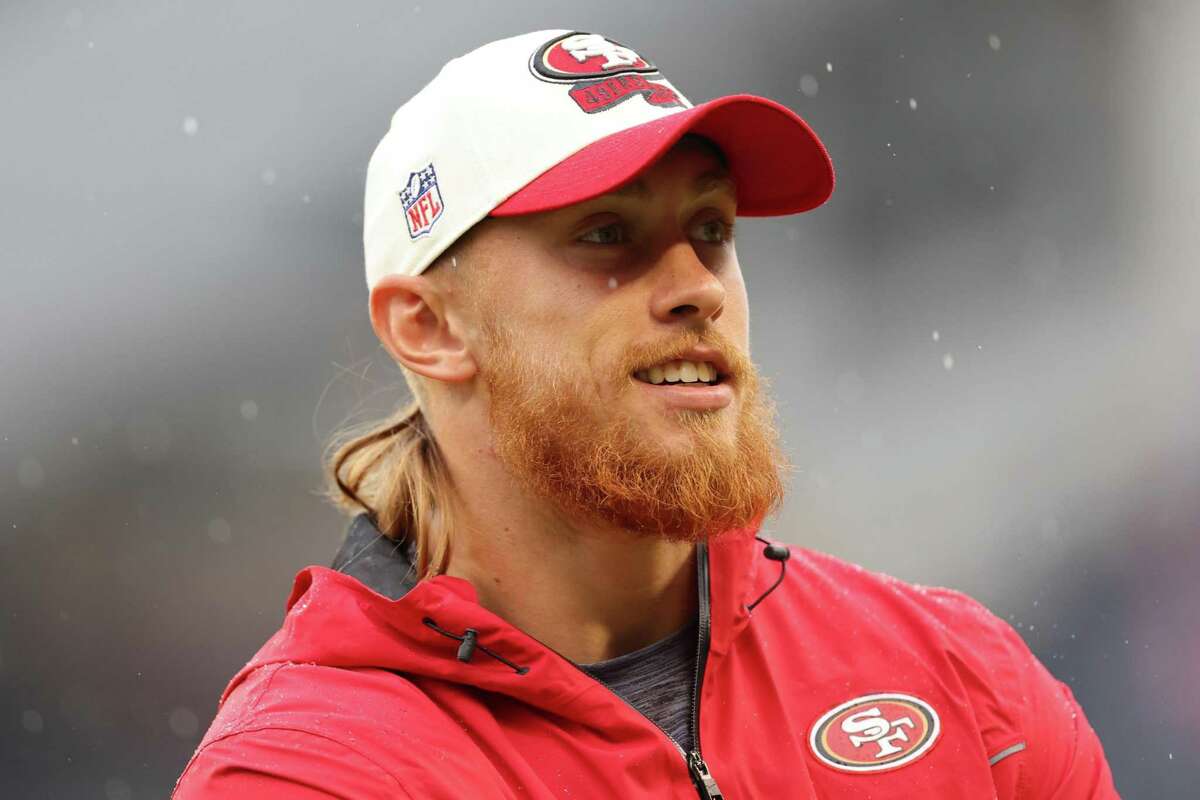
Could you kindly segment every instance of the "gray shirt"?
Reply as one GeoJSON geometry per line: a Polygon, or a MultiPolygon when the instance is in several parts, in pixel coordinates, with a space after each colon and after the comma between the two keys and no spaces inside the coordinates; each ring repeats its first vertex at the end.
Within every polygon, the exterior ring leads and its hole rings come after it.
{"type": "Polygon", "coordinates": [[[667,733],[685,752],[692,751],[691,713],[697,643],[697,627],[694,621],[677,632],[644,648],[612,659],[580,667],[602,683],[667,733]]]}

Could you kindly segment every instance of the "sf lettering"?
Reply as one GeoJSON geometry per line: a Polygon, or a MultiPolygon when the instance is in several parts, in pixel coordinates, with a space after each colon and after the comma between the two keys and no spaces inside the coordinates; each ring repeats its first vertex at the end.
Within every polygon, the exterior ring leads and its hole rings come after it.
{"type": "Polygon", "coordinates": [[[841,724],[842,731],[847,734],[850,741],[857,749],[874,742],[879,748],[874,757],[880,759],[901,752],[904,748],[894,745],[895,741],[908,742],[909,738],[905,728],[913,729],[917,726],[908,715],[895,720],[885,719],[877,706],[848,716],[841,724]]]}

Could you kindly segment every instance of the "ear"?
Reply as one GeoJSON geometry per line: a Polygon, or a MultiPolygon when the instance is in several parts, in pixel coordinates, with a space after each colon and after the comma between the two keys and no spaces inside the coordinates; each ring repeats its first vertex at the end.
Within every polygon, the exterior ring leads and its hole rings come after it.
{"type": "Polygon", "coordinates": [[[373,288],[370,295],[370,318],[375,332],[383,345],[397,362],[416,373],[432,379],[447,382],[460,382],[470,380],[477,373],[477,365],[465,339],[459,334],[458,325],[449,319],[443,292],[425,276],[390,275],[381,279],[373,288]]]}

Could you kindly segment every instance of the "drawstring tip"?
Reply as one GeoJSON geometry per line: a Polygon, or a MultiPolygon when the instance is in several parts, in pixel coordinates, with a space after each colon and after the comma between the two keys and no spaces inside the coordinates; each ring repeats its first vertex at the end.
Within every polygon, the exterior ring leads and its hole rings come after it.
{"type": "Polygon", "coordinates": [[[779,575],[775,582],[753,602],[746,606],[747,611],[751,612],[770,594],[778,587],[783,580],[786,573],[787,563],[790,557],[790,549],[785,545],[769,542],[760,537],[759,540],[766,543],[763,554],[767,559],[780,563],[779,575]]]}
{"type": "Polygon", "coordinates": [[[478,634],[476,630],[472,628],[467,628],[464,633],[462,640],[457,652],[457,659],[462,662],[469,663],[476,649],[478,634]]]}
{"type": "Polygon", "coordinates": [[[771,543],[764,550],[765,557],[771,560],[782,562],[788,560],[790,556],[790,549],[784,545],[771,543]]]}
{"type": "Polygon", "coordinates": [[[469,663],[477,649],[490,657],[514,670],[519,675],[526,675],[529,671],[529,667],[518,665],[496,652],[478,643],[478,630],[468,627],[461,636],[441,627],[431,617],[425,617],[421,622],[427,627],[441,635],[460,642],[456,655],[456,659],[464,663],[469,663]]]}

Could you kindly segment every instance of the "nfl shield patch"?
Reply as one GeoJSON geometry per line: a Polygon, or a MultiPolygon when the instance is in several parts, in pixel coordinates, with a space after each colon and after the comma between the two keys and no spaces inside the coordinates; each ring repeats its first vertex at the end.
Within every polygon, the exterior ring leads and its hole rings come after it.
{"type": "Polygon", "coordinates": [[[433,164],[431,163],[426,167],[410,174],[406,187],[399,192],[405,211],[406,221],[411,239],[415,240],[429,234],[433,226],[442,214],[444,207],[433,164]]]}

